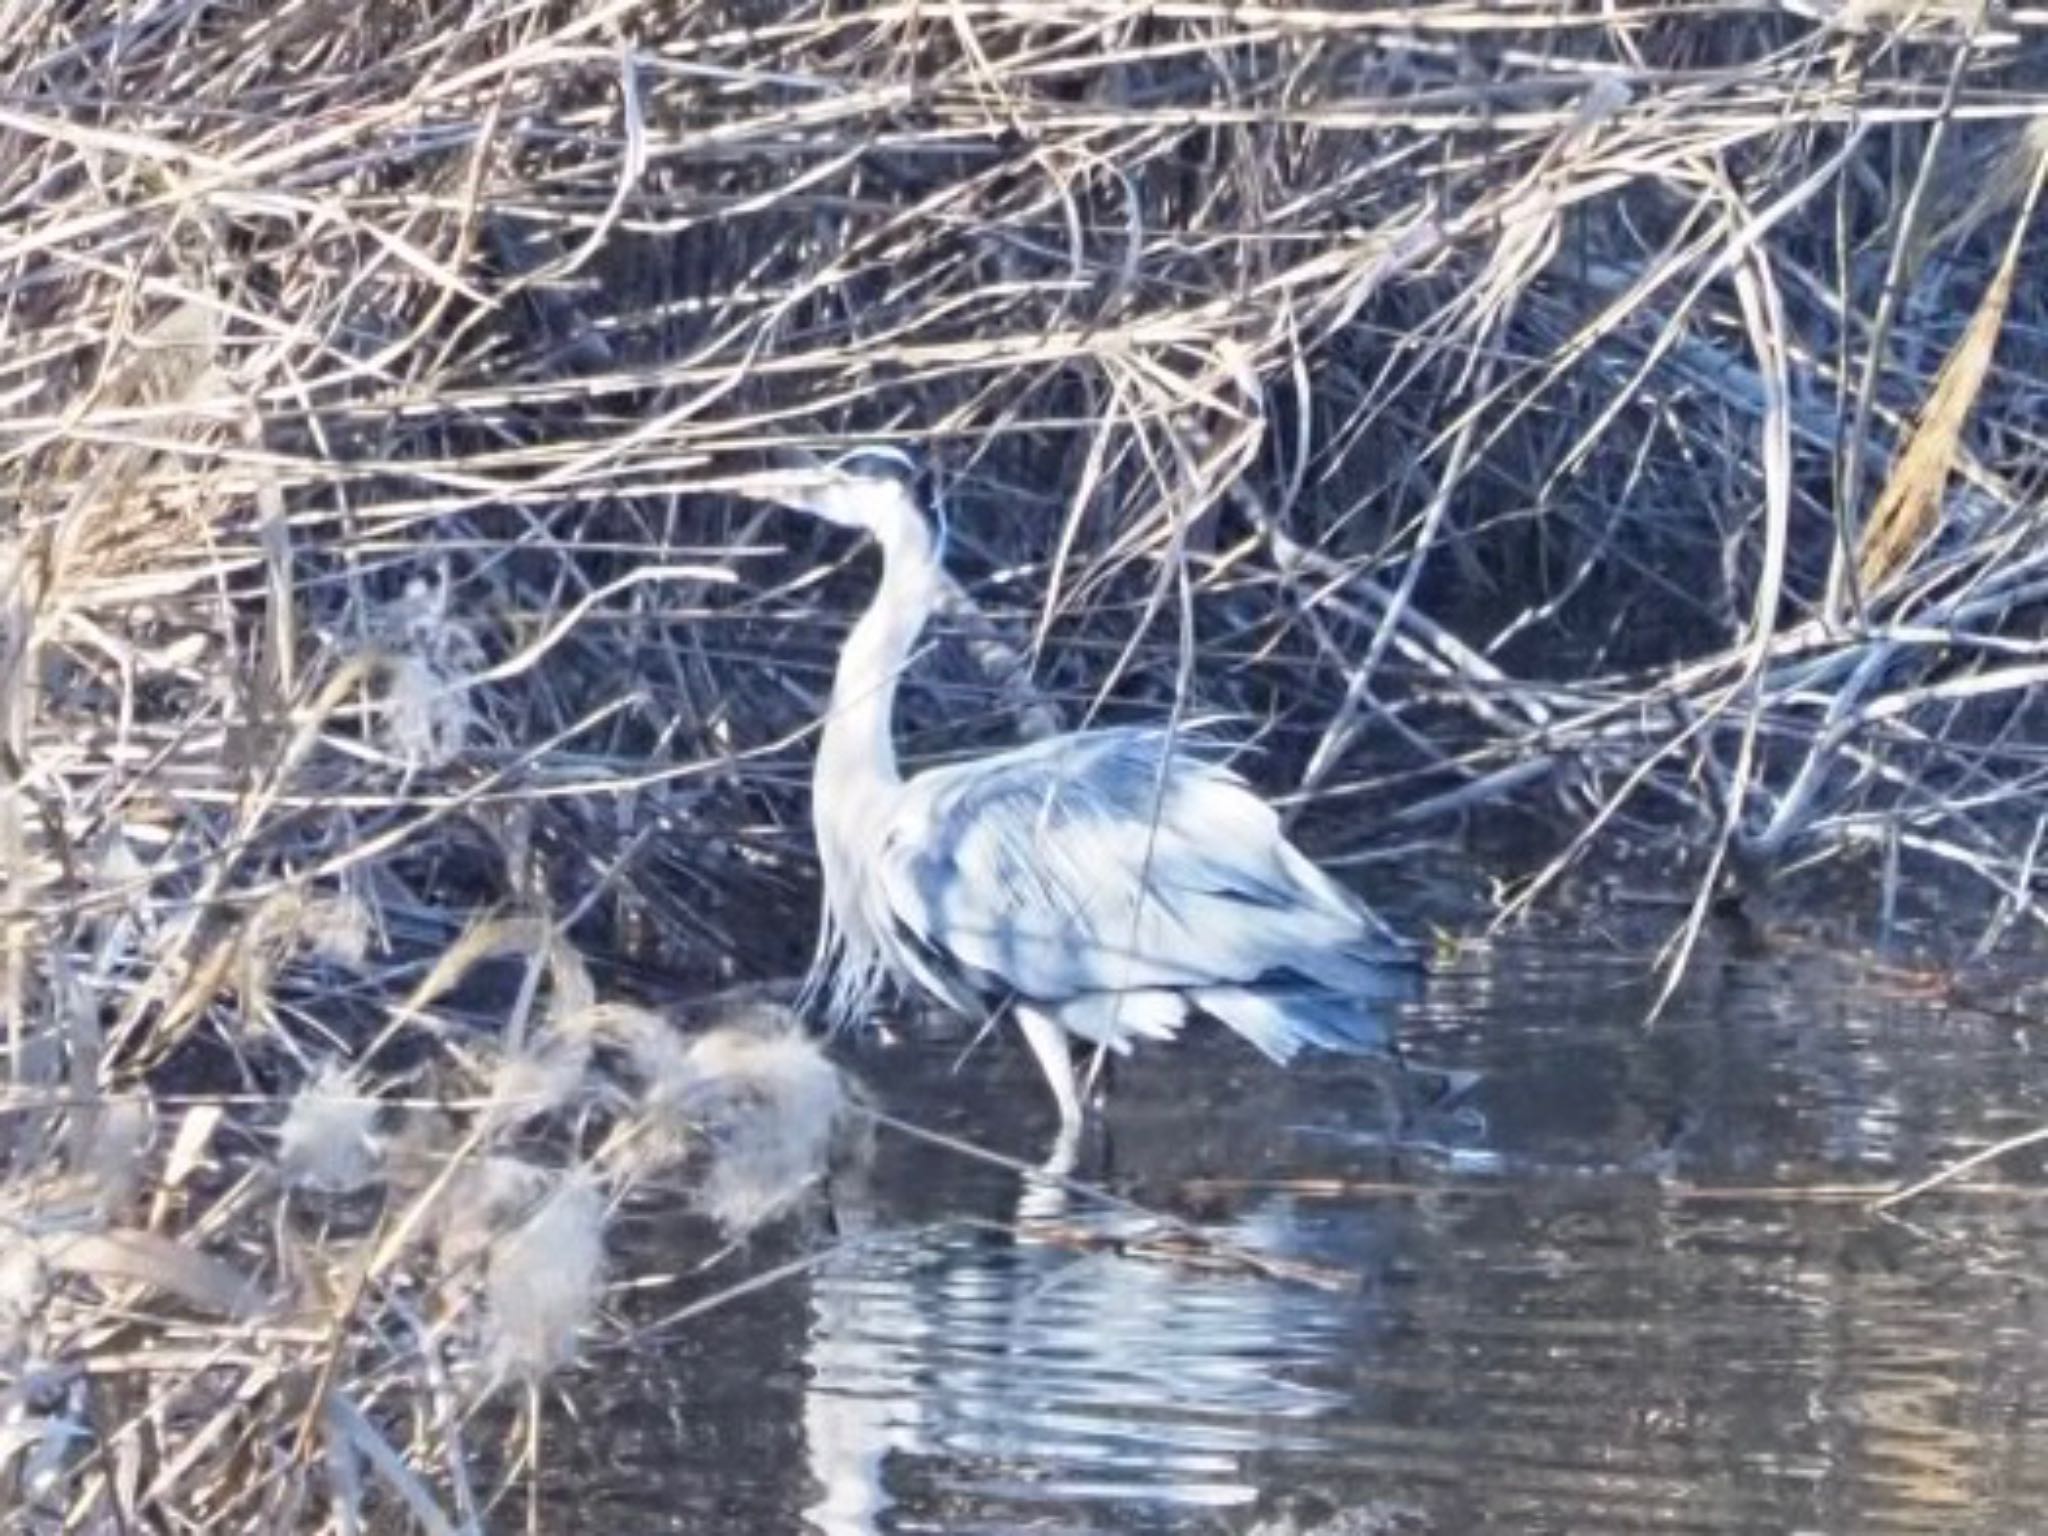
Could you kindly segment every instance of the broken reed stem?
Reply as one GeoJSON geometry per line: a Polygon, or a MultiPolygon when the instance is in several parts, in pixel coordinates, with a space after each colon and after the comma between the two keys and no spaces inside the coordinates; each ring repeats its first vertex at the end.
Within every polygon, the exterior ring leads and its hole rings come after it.
{"type": "Polygon", "coordinates": [[[1948,1187],[1967,1173],[2024,1148],[2048,1142],[2048,1127],[2006,1139],[1957,1161],[1922,1180],[1889,1193],[1872,1202],[1872,1209],[1879,1211],[1891,1210],[1930,1191],[1948,1187]]]}
{"type": "MultiPolygon", "coordinates": [[[[1635,1185],[1653,1184],[1661,1198],[1676,1203],[1836,1204],[1865,1206],[1881,1212],[1939,1187],[1972,1198],[2024,1203],[2048,1199],[2048,1188],[2007,1184],[1959,1184],[1954,1181],[1990,1160],[2048,1139],[2048,1130],[2022,1135],[1959,1162],[1918,1183],[1906,1187],[1851,1184],[1701,1186],[1624,1170],[1589,1174],[1573,1170],[1574,1181],[1599,1189],[1603,1178],[1635,1185]]],[[[1202,1178],[1179,1186],[1184,1197],[1195,1202],[1231,1195],[1281,1194],[1300,1199],[1339,1201],[1355,1199],[1529,1199],[1536,1174],[1471,1181],[1419,1182],[1332,1178],[1202,1178]]],[[[1556,1187],[1546,1177],[1544,1188],[1556,1187]]]]}

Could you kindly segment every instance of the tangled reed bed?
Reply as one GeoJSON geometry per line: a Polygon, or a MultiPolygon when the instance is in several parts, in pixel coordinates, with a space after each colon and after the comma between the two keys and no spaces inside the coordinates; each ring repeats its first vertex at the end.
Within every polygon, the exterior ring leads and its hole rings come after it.
{"type": "Polygon", "coordinates": [[[767,1138],[768,1186],[691,1166],[732,1101],[815,1127],[838,1100],[794,1045],[766,1090],[725,1059],[698,1061],[620,989],[691,991],[794,967],[808,900],[802,744],[861,575],[750,495],[788,455],[878,437],[920,446],[945,474],[973,669],[941,665],[909,705],[922,751],[1139,705],[1234,712],[1333,856],[1505,806],[1558,829],[1563,852],[1516,893],[1522,911],[1617,833],[1686,860],[1693,932],[1716,891],[1832,859],[1962,869],[1994,898],[1983,940],[2040,920],[2044,292],[2035,216],[2048,160],[2048,12],[1966,3],[1291,8],[1216,4],[209,6],[18,6],[0,36],[0,851],[7,1100],[0,1107],[0,1474],[11,1509],[51,1529],[354,1527],[385,1507],[433,1530],[477,1527],[494,1507],[465,1461],[467,1415],[491,1391],[601,1349],[605,1223],[647,1179],[682,1178],[734,1226],[774,1214],[828,1151],[767,1138]],[[511,949],[510,980],[478,987],[475,967],[511,949]]]}

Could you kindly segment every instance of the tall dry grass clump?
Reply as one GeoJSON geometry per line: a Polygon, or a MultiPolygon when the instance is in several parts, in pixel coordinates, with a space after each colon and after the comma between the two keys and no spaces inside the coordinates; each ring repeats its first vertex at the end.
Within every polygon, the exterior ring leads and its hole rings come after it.
{"type": "MultiPolygon", "coordinates": [[[[583,962],[545,921],[501,918],[476,925],[361,1021],[323,1007],[341,981],[333,961],[286,955],[268,975],[222,994],[220,1059],[202,1045],[187,1073],[246,1071],[250,1093],[175,1092],[173,1068],[116,1093],[19,1083],[8,1097],[10,1169],[0,1197],[0,1448],[11,1530],[383,1528],[394,1519],[432,1531],[481,1530],[536,1454],[545,1381],[591,1355],[628,1346],[606,1309],[612,1219],[623,1205],[695,1202],[728,1234],[746,1234],[803,1201],[850,1146],[851,1106],[837,1072],[787,1016],[772,1011],[686,1039],[669,1020],[628,1004],[598,1002],[583,962]],[[478,1411],[500,1398],[518,1406],[508,1441],[478,1411]],[[250,1005],[261,998],[280,1027],[274,1040],[251,1028],[250,1005]],[[315,1041],[339,1054],[305,1065],[294,1046],[315,1041]],[[493,983],[489,966],[502,955],[519,960],[493,983]]],[[[32,1023],[29,1053],[60,1060],[96,1034],[84,1004],[68,1019],[32,1023]]],[[[297,930],[270,938],[283,949],[309,942],[303,911],[297,930]]]]}
{"type": "Polygon", "coordinates": [[[786,455],[877,435],[926,447],[947,476],[971,670],[943,665],[908,707],[919,751],[1143,704],[1236,712],[1337,856],[1510,809],[1554,831],[1559,855],[1514,893],[1522,911],[1588,855],[1626,843],[1674,863],[1696,902],[1819,864],[1957,872],[1993,897],[1982,939],[2041,920],[2044,333],[2038,210],[2048,158],[2048,26],[2038,9],[1967,4],[1234,6],[1218,4],[97,6],[17,5],[0,31],[0,1049],[0,1496],[21,1523],[55,1529],[483,1524],[494,1499],[465,1454],[477,1395],[538,1382],[604,1338],[609,1216],[646,1180],[672,1177],[731,1220],[778,1212],[822,1146],[757,1135],[750,1114],[839,1115],[828,1081],[788,1042],[698,1060],[629,998],[793,970],[809,937],[801,744],[857,581],[747,494],[786,455]],[[713,1093],[703,1074],[735,1065],[787,1075],[713,1093]]]}

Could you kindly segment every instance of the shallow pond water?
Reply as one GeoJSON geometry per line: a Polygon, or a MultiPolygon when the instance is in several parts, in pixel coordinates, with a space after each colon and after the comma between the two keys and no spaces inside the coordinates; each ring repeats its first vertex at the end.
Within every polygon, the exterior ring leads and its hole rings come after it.
{"type": "MultiPolygon", "coordinates": [[[[2048,1120],[2048,1073],[2025,1026],[1934,1005],[1902,983],[1820,957],[1703,960],[1665,1018],[1646,1031],[1644,962],[1576,948],[1496,947],[1447,966],[1406,1023],[1417,1056],[1485,1072],[1469,1116],[1429,1144],[1388,1145],[1367,1072],[1326,1058],[1281,1074],[1222,1038],[1127,1063],[1079,1176],[1195,1226],[1197,1237],[943,1148],[883,1132],[869,1190],[843,1200],[834,1232],[766,1237],[692,1284],[698,1294],[796,1260],[805,1268],[584,1372],[547,1436],[546,1529],[614,1532],[1307,1532],[2019,1531],[2048,1529],[2048,1197],[2027,1154],[1886,1216],[1852,1196],[2048,1120]]],[[[866,1048],[851,1057],[892,1113],[1027,1159],[1043,1151],[1051,1116],[1020,1045],[998,1040],[959,1060],[958,1043],[866,1048]]],[[[633,1239],[658,1252],[667,1228],[657,1215],[633,1239]]]]}

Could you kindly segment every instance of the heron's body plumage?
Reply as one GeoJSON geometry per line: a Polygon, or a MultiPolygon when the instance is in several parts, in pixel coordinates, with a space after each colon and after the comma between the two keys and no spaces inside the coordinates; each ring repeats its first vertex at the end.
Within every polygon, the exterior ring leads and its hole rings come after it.
{"type": "Polygon", "coordinates": [[[1390,1043],[1369,1005],[1385,999],[1408,955],[1373,933],[1347,894],[1285,841],[1273,811],[1198,743],[1157,728],[1081,732],[915,776],[907,782],[869,851],[872,876],[863,886],[864,923],[880,942],[886,969],[964,1007],[1017,999],[1039,1005],[1077,1036],[1123,1052],[1138,1038],[1170,1038],[1191,1005],[1221,1017],[1276,1061],[1287,1062],[1303,1044],[1356,1048],[1390,1043]],[[1350,1005],[1357,1021],[1350,1030],[1335,1026],[1339,1003],[1350,1005]],[[1275,1001],[1260,1010],[1243,994],[1262,994],[1275,1001]]]}

